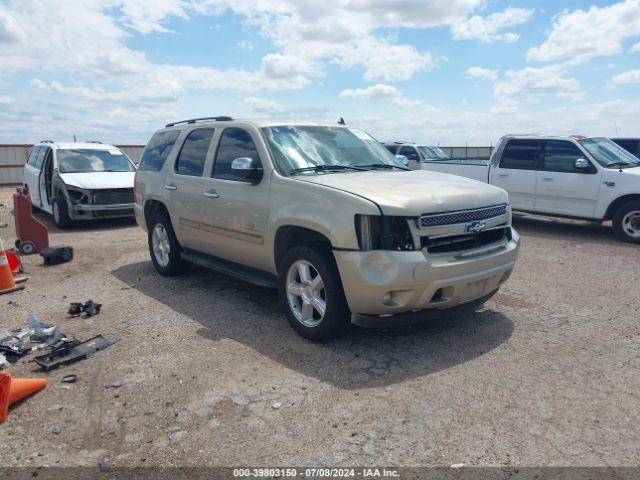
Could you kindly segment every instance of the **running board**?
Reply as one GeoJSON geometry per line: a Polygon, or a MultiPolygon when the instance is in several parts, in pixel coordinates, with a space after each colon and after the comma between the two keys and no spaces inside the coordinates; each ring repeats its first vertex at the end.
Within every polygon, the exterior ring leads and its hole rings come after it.
{"type": "Polygon", "coordinates": [[[267,272],[216,257],[193,250],[189,249],[185,249],[180,255],[182,259],[193,263],[259,286],[278,289],[278,280],[276,276],[267,272]]]}

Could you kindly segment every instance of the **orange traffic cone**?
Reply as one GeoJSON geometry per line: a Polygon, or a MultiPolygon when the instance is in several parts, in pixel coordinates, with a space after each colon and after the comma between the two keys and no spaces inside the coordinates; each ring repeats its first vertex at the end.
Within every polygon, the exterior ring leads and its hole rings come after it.
{"type": "Polygon", "coordinates": [[[3,247],[1,239],[0,241],[0,294],[9,293],[24,288],[23,284],[16,286],[8,259],[3,247]]]}
{"type": "Polygon", "coordinates": [[[24,398],[33,394],[46,387],[48,383],[46,379],[13,379],[9,373],[5,372],[0,372],[0,423],[4,422],[8,415],[8,410],[9,406],[24,398]]]}

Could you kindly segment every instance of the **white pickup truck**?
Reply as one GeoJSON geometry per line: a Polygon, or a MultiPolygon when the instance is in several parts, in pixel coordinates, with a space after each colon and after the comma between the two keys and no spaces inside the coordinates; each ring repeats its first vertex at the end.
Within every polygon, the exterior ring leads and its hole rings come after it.
{"type": "Polygon", "coordinates": [[[500,187],[508,192],[513,210],[599,222],[611,220],[615,235],[620,240],[640,244],[640,160],[608,139],[600,137],[523,135],[508,135],[501,138],[489,161],[473,160],[456,160],[422,163],[422,169],[462,176],[500,187]]]}

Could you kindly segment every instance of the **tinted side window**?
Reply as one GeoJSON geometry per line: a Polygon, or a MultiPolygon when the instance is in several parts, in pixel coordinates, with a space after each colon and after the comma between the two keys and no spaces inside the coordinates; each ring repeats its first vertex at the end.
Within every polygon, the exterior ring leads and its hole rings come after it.
{"type": "Polygon", "coordinates": [[[559,140],[544,140],[544,160],[542,170],[546,171],[572,173],[589,173],[589,171],[580,171],[575,168],[575,160],[581,158],[585,159],[585,156],[572,142],[559,140]]]}
{"type": "Polygon", "coordinates": [[[420,157],[418,153],[414,147],[409,147],[405,146],[400,148],[399,155],[403,155],[407,157],[407,159],[412,160],[419,161],[420,157]]]}
{"type": "Polygon", "coordinates": [[[180,131],[177,130],[173,131],[157,132],[150,140],[144,150],[139,166],[139,170],[150,171],[159,171],[162,169],[167,158],[171,152],[179,135],[180,131]]]}
{"type": "Polygon", "coordinates": [[[41,168],[44,161],[45,156],[49,149],[46,147],[40,147],[40,149],[37,156],[36,161],[35,167],[39,169],[41,168]]]}
{"type": "Polygon", "coordinates": [[[33,147],[30,152],[27,162],[30,165],[35,167],[36,163],[36,160],[41,147],[33,147]]]}
{"type": "Polygon", "coordinates": [[[177,160],[175,170],[178,174],[194,176],[200,176],[203,174],[207,153],[214,133],[214,129],[198,129],[189,133],[183,145],[177,160]]]}
{"type": "Polygon", "coordinates": [[[535,170],[540,150],[538,141],[534,140],[509,140],[504,150],[500,164],[500,168],[511,169],[516,169],[535,170]]]}
{"type": "Polygon", "coordinates": [[[385,146],[386,149],[391,153],[395,155],[395,154],[397,150],[397,146],[385,146]]]}
{"type": "Polygon", "coordinates": [[[247,157],[259,161],[259,156],[254,143],[250,135],[246,130],[238,128],[228,128],[223,133],[217,151],[212,177],[233,180],[239,180],[243,181],[245,180],[235,176],[231,173],[231,164],[234,159],[242,157],[247,157]]]}

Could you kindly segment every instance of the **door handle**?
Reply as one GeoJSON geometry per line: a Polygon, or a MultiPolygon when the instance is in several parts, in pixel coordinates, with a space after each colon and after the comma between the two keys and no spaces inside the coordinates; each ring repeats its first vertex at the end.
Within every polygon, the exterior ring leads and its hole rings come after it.
{"type": "Polygon", "coordinates": [[[164,187],[167,191],[168,190],[174,191],[178,189],[178,187],[174,184],[165,184],[164,187]]]}
{"type": "Polygon", "coordinates": [[[545,177],[543,177],[542,180],[546,182],[553,182],[554,180],[553,178],[545,177]]]}
{"type": "Polygon", "coordinates": [[[499,178],[507,178],[510,176],[507,174],[499,174],[499,176],[498,174],[499,178]]]}
{"type": "Polygon", "coordinates": [[[214,190],[204,191],[203,195],[208,198],[218,198],[221,196],[214,190]]]}

